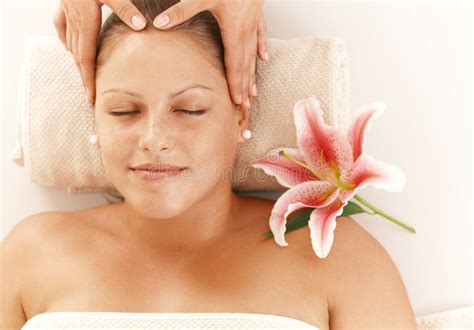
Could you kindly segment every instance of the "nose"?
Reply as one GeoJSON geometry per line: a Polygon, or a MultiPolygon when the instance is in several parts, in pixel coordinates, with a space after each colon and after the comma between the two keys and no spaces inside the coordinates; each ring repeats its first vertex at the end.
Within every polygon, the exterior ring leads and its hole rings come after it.
{"type": "Polygon", "coordinates": [[[147,121],[142,129],[140,134],[138,146],[141,150],[153,153],[158,153],[158,152],[172,149],[171,136],[172,128],[167,122],[167,121],[161,118],[150,116],[151,118],[147,119],[147,121]]]}

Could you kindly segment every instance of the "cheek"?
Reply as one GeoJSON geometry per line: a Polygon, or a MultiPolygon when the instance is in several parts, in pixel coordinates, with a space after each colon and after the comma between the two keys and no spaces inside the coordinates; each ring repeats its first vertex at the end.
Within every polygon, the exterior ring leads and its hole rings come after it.
{"type": "Polygon", "coordinates": [[[126,160],[130,158],[131,147],[133,142],[129,133],[124,130],[120,130],[105,122],[97,122],[97,128],[96,126],[99,141],[100,151],[105,170],[110,171],[114,168],[123,165],[126,160]]]}
{"type": "Polygon", "coordinates": [[[194,136],[190,142],[193,147],[193,153],[195,157],[199,157],[197,160],[203,167],[210,166],[210,164],[230,167],[232,165],[234,160],[238,143],[237,137],[238,129],[229,116],[220,120],[210,122],[206,129],[200,132],[199,137],[194,136]]]}
{"type": "Polygon", "coordinates": [[[97,132],[100,142],[101,147],[108,148],[119,148],[132,139],[134,135],[131,129],[125,126],[119,124],[113,123],[109,120],[105,119],[99,119],[96,123],[97,128],[97,132]]]}
{"type": "Polygon", "coordinates": [[[115,159],[124,158],[127,154],[130,147],[130,143],[126,135],[109,132],[103,132],[105,134],[99,135],[99,139],[100,147],[102,153],[109,158],[115,159]]]}

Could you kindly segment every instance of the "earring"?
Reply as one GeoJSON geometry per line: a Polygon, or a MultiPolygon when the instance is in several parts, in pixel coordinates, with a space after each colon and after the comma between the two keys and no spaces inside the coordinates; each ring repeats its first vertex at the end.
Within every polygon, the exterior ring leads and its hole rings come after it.
{"type": "Polygon", "coordinates": [[[252,136],[252,132],[250,130],[246,129],[243,131],[242,132],[242,137],[247,140],[250,140],[252,136]]]}
{"type": "Polygon", "coordinates": [[[90,134],[89,140],[90,144],[94,144],[92,145],[96,144],[98,139],[96,134],[92,133],[93,134],[90,134]]]}

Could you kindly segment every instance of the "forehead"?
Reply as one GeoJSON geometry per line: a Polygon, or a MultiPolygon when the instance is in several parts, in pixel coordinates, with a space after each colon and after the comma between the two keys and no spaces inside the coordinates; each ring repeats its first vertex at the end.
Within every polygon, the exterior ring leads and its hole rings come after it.
{"type": "Polygon", "coordinates": [[[157,88],[172,89],[177,84],[182,85],[183,83],[194,82],[216,86],[226,81],[222,74],[210,61],[210,54],[206,54],[188,37],[182,33],[171,31],[162,32],[158,31],[132,32],[124,36],[107,56],[96,78],[97,91],[112,87],[123,87],[138,86],[156,91],[157,88]]]}

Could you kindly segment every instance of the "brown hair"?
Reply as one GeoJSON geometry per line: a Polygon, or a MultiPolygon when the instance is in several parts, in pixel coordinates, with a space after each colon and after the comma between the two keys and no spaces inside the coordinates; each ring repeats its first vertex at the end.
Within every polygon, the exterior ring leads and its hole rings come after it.
{"type": "MultiPolygon", "coordinates": [[[[167,31],[179,31],[189,35],[194,42],[201,48],[206,55],[210,56],[211,63],[215,65],[222,73],[225,77],[226,72],[224,62],[224,48],[218,23],[212,13],[206,10],[197,14],[190,19],[180,24],[166,30],[167,31]]],[[[128,33],[135,32],[130,28],[114,13],[112,13],[103,24],[97,42],[96,65],[96,74],[104,63],[105,58],[110,54],[119,41],[128,33]]],[[[142,14],[146,18],[147,26],[138,33],[151,33],[161,31],[153,26],[153,21],[156,16],[179,2],[179,0],[133,0],[131,1],[142,14]]]]}

